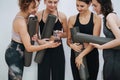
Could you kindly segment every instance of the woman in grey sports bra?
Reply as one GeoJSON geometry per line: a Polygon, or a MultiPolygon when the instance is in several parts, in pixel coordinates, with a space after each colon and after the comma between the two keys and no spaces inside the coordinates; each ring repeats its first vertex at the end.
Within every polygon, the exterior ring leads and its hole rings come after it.
{"type": "MultiPolygon", "coordinates": [[[[31,45],[30,41],[30,37],[27,31],[27,21],[30,14],[35,14],[38,8],[39,4],[39,0],[18,0],[19,2],[20,11],[17,14],[13,22],[13,30],[11,42],[7,49],[6,50],[5,55],[5,59],[9,69],[8,74],[8,80],[22,80],[23,71],[24,67],[24,54],[23,54],[25,49],[29,52],[39,51],[40,50],[48,48],[52,48],[56,47],[60,45],[61,44],[53,41],[45,41],[45,38],[44,40],[36,40],[43,45],[31,45]]],[[[34,36],[33,39],[34,40],[35,40],[37,39],[34,39],[34,36]]]]}

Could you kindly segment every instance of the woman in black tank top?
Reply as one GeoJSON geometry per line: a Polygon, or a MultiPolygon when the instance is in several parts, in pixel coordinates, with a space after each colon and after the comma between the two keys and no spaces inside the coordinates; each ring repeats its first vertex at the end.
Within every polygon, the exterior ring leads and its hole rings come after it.
{"type": "Polygon", "coordinates": [[[72,50],[71,51],[71,66],[74,80],[82,80],[79,74],[78,68],[79,68],[82,63],[83,56],[84,57],[86,57],[87,65],[89,74],[89,78],[86,80],[96,80],[97,78],[98,71],[99,65],[98,50],[92,46],[90,45],[88,44],[90,43],[83,43],[85,49],[76,57],[75,56],[74,51],[78,52],[82,50],[81,49],[84,47],[81,45],[76,45],[79,43],[72,43],[71,37],[70,28],[75,27],[79,27],[79,31],[82,33],[84,33],[92,35],[98,36],[100,35],[100,31],[101,23],[100,17],[99,17],[91,12],[88,10],[90,9],[88,9],[91,3],[91,1],[89,0],[76,0],[77,10],[80,12],[76,15],[72,16],[69,18],[68,27],[69,28],[68,31],[68,36],[67,40],[68,44],[72,50]]]}
{"type": "MultiPolygon", "coordinates": [[[[57,47],[52,49],[50,48],[51,49],[46,49],[46,52],[41,63],[39,64],[38,65],[38,80],[63,80],[65,79],[64,75],[65,77],[65,59],[63,47],[62,40],[60,41],[61,43],[61,45],[57,47]]],[[[44,25],[45,25],[46,19],[49,13],[50,14],[57,16],[57,17],[54,28],[53,27],[53,31],[58,30],[59,30],[58,36],[61,38],[65,38],[66,36],[66,35],[67,19],[65,15],[65,14],[62,13],[57,11],[57,5],[59,0],[44,0],[45,6],[46,4],[46,9],[43,10],[38,12],[37,14],[39,22],[40,28],[40,32],[42,33],[44,25]]]]}
{"type": "Polygon", "coordinates": [[[102,49],[103,49],[103,57],[104,61],[103,72],[103,80],[120,80],[120,73],[119,68],[120,70],[120,50],[116,50],[112,48],[115,48],[113,47],[120,46],[120,19],[117,15],[117,14],[112,11],[114,11],[112,5],[112,1],[110,0],[92,0],[94,10],[99,14],[100,13],[104,15],[103,21],[104,21],[103,29],[104,35],[105,33],[106,38],[111,38],[115,39],[102,45],[96,44],[94,44],[90,43],[97,48],[102,49]],[[101,10],[98,12],[96,11],[101,10]],[[99,5],[100,7],[97,6],[99,5]]]}

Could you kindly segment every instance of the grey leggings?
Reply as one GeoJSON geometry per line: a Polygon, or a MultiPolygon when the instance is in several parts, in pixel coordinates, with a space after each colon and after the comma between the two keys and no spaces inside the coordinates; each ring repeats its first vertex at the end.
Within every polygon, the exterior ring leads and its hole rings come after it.
{"type": "Polygon", "coordinates": [[[25,49],[23,45],[23,44],[18,43],[12,40],[10,44],[5,53],[5,59],[9,69],[8,74],[8,80],[22,80],[23,71],[24,63],[24,54],[23,53],[25,49]]]}

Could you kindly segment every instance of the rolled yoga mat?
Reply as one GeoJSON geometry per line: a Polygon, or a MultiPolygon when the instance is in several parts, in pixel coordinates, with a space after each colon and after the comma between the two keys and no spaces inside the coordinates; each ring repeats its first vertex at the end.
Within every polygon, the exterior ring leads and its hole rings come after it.
{"type": "MultiPolygon", "coordinates": [[[[87,42],[90,43],[88,42],[99,44],[104,44],[114,39],[110,38],[108,38],[95,36],[87,34],[77,32],[76,34],[77,38],[76,36],[76,41],[81,42],[87,42]]],[[[118,47],[111,48],[114,49],[120,49],[120,46],[116,46],[118,47]]]]}
{"type": "MultiPolygon", "coordinates": [[[[37,33],[38,27],[38,21],[37,16],[31,16],[30,18],[29,16],[28,22],[28,26],[27,24],[28,28],[28,32],[30,36],[30,40],[33,36],[34,35],[37,33]]],[[[32,53],[34,52],[27,52],[25,49],[24,56],[25,56],[24,59],[24,66],[29,67],[31,65],[32,57],[32,53]]],[[[34,41],[31,40],[31,44],[34,45],[34,41]]]]}
{"type": "MultiPolygon", "coordinates": [[[[77,71],[79,71],[80,79],[83,80],[88,80],[89,76],[89,74],[87,66],[86,57],[83,58],[83,64],[85,65],[81,65],[79,70],[77,71]]],[[[78,27],[74,27],[70,29],[71,33],[71,35],[73,43],[80,42],[76,40],[75,40],[77,36],[76,35],[77,32],[79,32],[79,28],[78,27]]],[[[78,52],[74,51],[75,55],[76,58],[80,53],[81,52],[78,52]]],[[[84,42],[80,43],[81,44],[84,42]]],[[[83,48],[82,50],[84,50],[83,48]]]]}
{"type": "MultiPolygon", "coordinates": [[[[48,16],[45,24],[43,30],[41,37],[41,39],[46,38],[50,38],[53,32],[53,28],[55,24],[56,18],[56,16],[51,14],[48,15],[48,16]]],[[[41,63],[45,53],[45,50],[41,50],[37,52],[34,60],[36,63],[41,63]]]]}

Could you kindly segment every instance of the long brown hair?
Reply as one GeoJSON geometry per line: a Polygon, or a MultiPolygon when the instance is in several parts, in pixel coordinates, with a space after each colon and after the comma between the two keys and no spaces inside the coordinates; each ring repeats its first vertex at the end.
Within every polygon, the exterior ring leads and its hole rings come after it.
{"type": "Polygon", "coordinates": [[[109,13],[113,12],[114,9],[113,8],[111,0],[97,0],[97,1],[101,6],[101,10],[102,14],[106,17],[109,13]]]}

